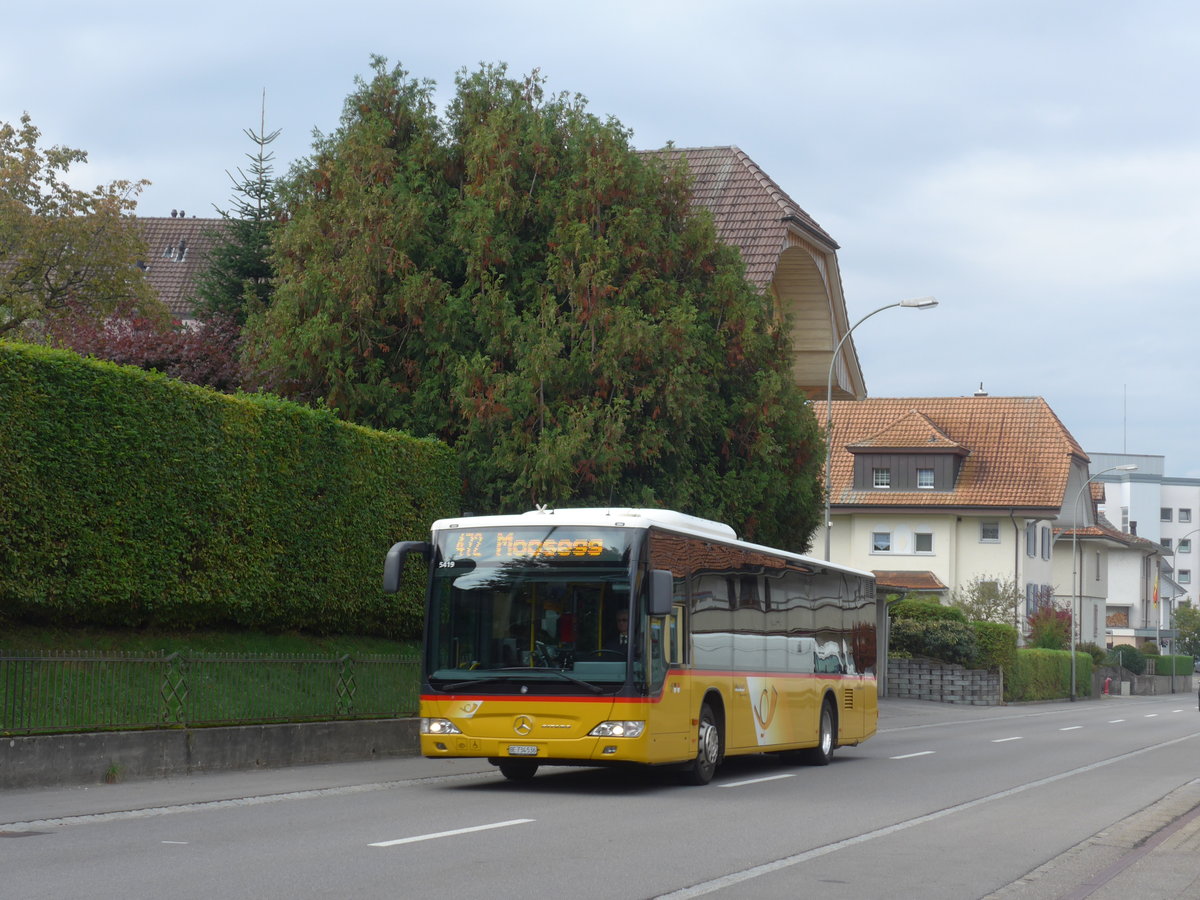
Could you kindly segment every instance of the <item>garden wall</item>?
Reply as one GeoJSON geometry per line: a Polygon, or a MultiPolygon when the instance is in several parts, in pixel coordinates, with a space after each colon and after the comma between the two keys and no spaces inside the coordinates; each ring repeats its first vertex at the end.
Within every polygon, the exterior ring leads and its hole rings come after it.
{"type": "Polygon", "coordinates": [[[888,659],[887,696],[902,699],[915,699],[972,705],[993,706],[1002,704],[1003,686],[1000,670],[969,670],[959,665],[920,659],[888,659]]]}

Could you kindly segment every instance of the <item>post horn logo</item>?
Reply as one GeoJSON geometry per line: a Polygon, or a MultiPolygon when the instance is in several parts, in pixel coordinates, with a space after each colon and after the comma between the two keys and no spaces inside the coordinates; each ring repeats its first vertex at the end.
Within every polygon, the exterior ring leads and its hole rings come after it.
{"type": "Polygon", "coordinates": [[[531,718],[522,714],[514,720],[514,730],[518,735],[525,736],[531,733],[533,729],[533,722],[531,718]]]}

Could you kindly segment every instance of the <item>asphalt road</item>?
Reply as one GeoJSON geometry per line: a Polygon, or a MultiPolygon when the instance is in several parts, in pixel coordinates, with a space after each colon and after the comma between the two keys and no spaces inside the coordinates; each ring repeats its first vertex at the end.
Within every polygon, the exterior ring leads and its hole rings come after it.
{"type": "Polygon", "coordinates": [[[1008,888],[1004,896],[1035,896],[1011,885],[1200,777],[1200,714],[1194,693],[1001,708],[958,707],[912,701],[884,701],[878,736],[857,748],[842,748],[828,768],[789,767],[769,757],[730,761],[708,787],[682,787],[662,772],[544,769],[531,783],[509,784],[484,762],[407,759],[89,787],[0,792],[0,898],[419,897],[716,898],[980,898],[1008,888]]]}

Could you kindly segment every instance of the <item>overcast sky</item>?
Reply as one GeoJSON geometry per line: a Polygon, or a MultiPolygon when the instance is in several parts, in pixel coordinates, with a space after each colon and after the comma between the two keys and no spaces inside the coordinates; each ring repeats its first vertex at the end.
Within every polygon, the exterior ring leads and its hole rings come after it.
{"type": "Polygon", "coordinates": [[[540,68],[551,90],[581,93],[595,114],[615,117],[633,131],[636,147],[738,145],[836,239],[850,320],[896,300],[934,294],[942,303],[935,311],[888,309],[854,332],[870,396],[959,396],[983,389],[995,396],[1043,396],[1087,451],[1165,454],[1168,475],[1200,477],[1200,304],[1200,115],[1200,5],[1191,0],[893,0],[691,2],[527,0],[435,4],[346,0],[340,3],[71,3],[12,5],[6,11],[0,69],[0,120],[14,123],[27,110],[50,143],[88,150],[90,163],[69,180],[80,188],[120,178],[151,180],[138,203],[139,215],[209,215],[232,204],[229,172],[245,166],[265,89],[267,130],[283,129],[275,150],[277,175],[310,152],[313,130],[334,131],[345,99],[376,53],[437,84],[442,100],[451,97],[456,71],[504,61],[515,76],[540,68]]]}

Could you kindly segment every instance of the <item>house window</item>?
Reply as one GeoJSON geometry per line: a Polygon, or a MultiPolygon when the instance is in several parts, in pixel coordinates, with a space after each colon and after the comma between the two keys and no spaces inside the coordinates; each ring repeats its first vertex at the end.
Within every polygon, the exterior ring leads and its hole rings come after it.
{"type": "Polygon", "coordinates": [[[1126,506],[1121,507],[1121,530],[1125,533],[1131,533],[1129,514],[1129,508],[1126,506]]]}
{"type": "Polygon", "coordinates": [[[1095,551],[1095,572],[1094,579],[1099,582],[1101,578],[1101,551],[1095,551]]]}
{"type": "Polygon", "coordinates": [[[1172,546],[1172,539],[1168,537],[1165,537],[1160,540],[1161,546],[1165,549],[1170,550],[1172,546]]]}
{"type": "Polygon", "coordinates": [[[1180,508],[1178,511],[1178,521],[1181,523],[1189,523],[1192,521],[1191,508],[1180,508]]]}
{"type": "Polygon", "coordinates": [[[917,468],[917,487],[920,489],[933,489],[935,486],[935,478],[934,469],[930,468],[917,468]]]}
{"type": "Polygon", "coordinates": [[[1181,569],[1177,571],[1179,584],[1191,584],[1191,571],[1188,569],[1181,569]]]}
{"type": "Polygon", "coordinates": [[[933,533],[915,532],[915,551],[918,553],[933,553],[933,533]]]}
{"type": "Polygon", "coordinates": [[[1051,529],[1046,526],[1041,527],[1041,555],[1043,559],[1049,560],[1051,556],[1051,529]]]}
{"type": "Polygon", "coordinates": [[[999,543],[1000,539],[1000,526],[998,521],[984,521],[980,523],[980,542],[993,543],[999,543]]]}
{"type": "Polygon", "coordinates": [[[890,469],[886,468],[872,468],[873,482],[873,487],[879,489],[885,489],[891,487],[890,469]]]}
{"type": "Polygon", "coordinates": [[[1173,519],[1173,512],[1172,508],[1160,508],[1160,522],[1171,522],[1173,519]]]}
{"type": "Polygon", "coordinates": [[[1037,554],[1037,540],[1038,534],[1036,522],[1027,522],[1026,531],[1026,552],[1028,557],[1035,557],[1037,554]]]}
{"type": "Polygon", "coordinates": [[[891,552],[892,546],[891,532],[873,532],[872,543],[872,551],[880,553],[891,552]]]}
{"type": "Polygon", "coordinates": [[[1190,554],[1192,549],[1191,544],[1191,539],[1186,538],[1180,540],[1176,549],[1178,554],[1190,554]]]}

